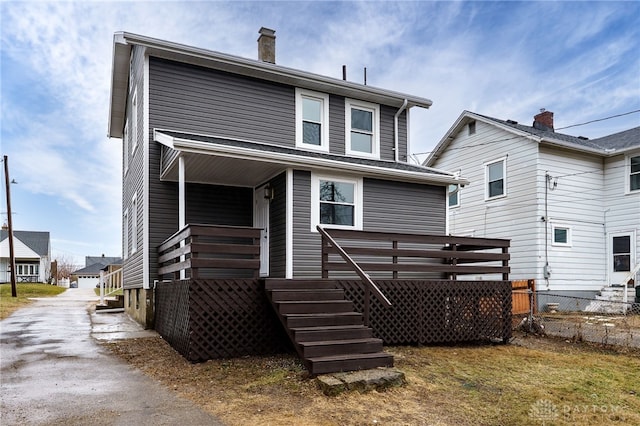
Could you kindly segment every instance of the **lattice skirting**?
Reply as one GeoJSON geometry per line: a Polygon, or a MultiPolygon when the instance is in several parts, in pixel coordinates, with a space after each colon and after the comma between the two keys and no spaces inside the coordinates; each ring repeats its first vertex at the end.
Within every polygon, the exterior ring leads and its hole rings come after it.
{"type": "MultiPolygon", "coordinates": [[[[511,319],[512,290],[510,281],[432,281],[381,280],[375,282],[392,303],[393,307],[385,308],[372,296],[370,312],[370,325],[374,331],[375,336],[382,339],[386,345],[445,343],[498,339],[504,341],[510,339],[512,330],[511,319]]],[[[345,290],[346,297],[354,302],[356,310],[362,312],[364,308],[364,287],[360,280],[336,280],[337,286],[345,290]]]]}
{"type": "Polygon", "coordinates": [[[175,349],[191,362],[199,362],[211,359],[275,353],[290,351],[288,339],[266,297],[262,281],[250,279],[194,279],[178,281],[158,283],[155,294],[156,300],[155,323],[157,332],[175,349]]]}

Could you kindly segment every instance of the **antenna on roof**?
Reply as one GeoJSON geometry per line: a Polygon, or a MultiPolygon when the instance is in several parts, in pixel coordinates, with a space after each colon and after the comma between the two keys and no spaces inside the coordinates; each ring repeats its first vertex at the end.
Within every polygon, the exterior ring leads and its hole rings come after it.
{"type": "Polygon", "coordinates": [[[364,67],[364,85],[367,85],[367,69],[368,68],[364,67]]]}

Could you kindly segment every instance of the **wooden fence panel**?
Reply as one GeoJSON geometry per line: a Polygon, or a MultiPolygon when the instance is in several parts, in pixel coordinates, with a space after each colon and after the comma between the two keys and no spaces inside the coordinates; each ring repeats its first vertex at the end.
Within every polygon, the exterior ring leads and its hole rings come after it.
{"type": "Polygon", "coordinates": [[[512,280],[512,315],[520,315],[529,314],[531,307],[530,302],[533,300],[534,314],[536,309],[535,299],[530,298],[529,290],[532,292],[532,297],[535,298],[535,280],[512,280]]]}

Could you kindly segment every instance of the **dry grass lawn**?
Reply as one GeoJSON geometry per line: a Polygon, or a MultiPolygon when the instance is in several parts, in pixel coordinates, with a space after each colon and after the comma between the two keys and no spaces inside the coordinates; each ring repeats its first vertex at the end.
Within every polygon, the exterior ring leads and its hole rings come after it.
{"type": "Polygon", "coordinates": [[[0,320],[5,319],[15,311],[33,302],[29,298],[46,297],[52,297],[64,292],[66,288],[40,283],[16,283],[16,291],[17,297],[11,297],[11,284],[0,284],[0,320]]]}
{"type": "Polygon", "coordinates": [[[128,340],[106,344],[112,351],[177,393],[195,402],[230,425],[534,425],[604,425],[640,425],[640,351],[617,351],[561,340],[519,335],[511,345],[487,345],[416,347],[386,347],[395,356],[396,366],[406,374],[408,385],[383,392],[345,393],[335,397],[324,396],[293,355],[217,360],[191,365],[159,338],[128,340]]]}

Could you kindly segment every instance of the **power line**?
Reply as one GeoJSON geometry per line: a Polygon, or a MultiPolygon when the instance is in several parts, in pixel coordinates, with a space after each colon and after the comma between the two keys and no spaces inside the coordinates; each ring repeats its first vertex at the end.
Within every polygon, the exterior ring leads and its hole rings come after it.
{"type": "Polygon", "coordinates": [[[607,120],[614,118],[620,117],[640,112],[640,109],[636,110],[607,117],[598,119],[596,119],[582,123],[567,126],[558,128],[554,129],[556,130],[562,130],[574,127],[582,126],[584,125],[607,120]]]}

